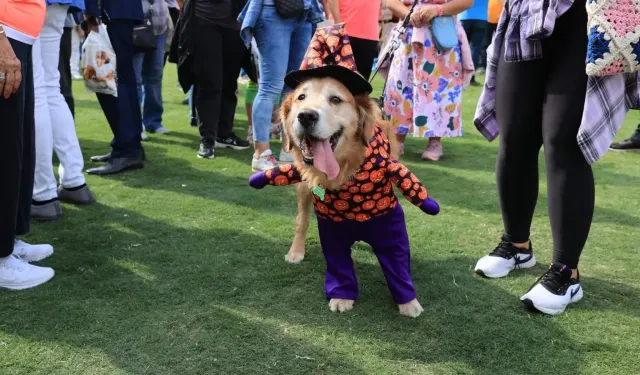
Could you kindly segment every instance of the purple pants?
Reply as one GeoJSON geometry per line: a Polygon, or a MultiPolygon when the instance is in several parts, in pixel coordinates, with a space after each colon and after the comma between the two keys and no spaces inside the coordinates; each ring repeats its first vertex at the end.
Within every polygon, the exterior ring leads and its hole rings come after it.
{"type": "Polygon", "coordinates": [[[358,285],[351,253],[352,245],[357,241],[363,241],[372,246],[381,266],[389,288],[394,299],[397,304],[404,304],[416,298],[415,289],[411,278],[410,265],[410,247],[402,208],[399,204],[385,215],[372,218],[365,222],[360,222],[347,220],[338,223],[325,219],[318,219],[318,226],[321,245],[327,265],[325,287],[327,299],[336,298],[356,300],[358,295],[358,285]]]}

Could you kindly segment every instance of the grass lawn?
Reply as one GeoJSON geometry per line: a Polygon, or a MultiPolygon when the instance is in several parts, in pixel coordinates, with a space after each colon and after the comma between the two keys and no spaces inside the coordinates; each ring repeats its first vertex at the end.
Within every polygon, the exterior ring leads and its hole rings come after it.
{"type": "MultiPolygon", "coordinates": [[[[155,136],[145,145],[148,159],[145,169],[112,177],[87,177],[99,203],[88,207],[64,206],[64,221],[34,225],[27,241],[53,243],[57,253],[43,263],[56,269],[56,277],[49,283],[31,291],[0,293],[0,374],[462,374],[640,374],[640,159],[640,154],[609,154],[594,166],[597,185],[596,210],[591,235],[581,261],[585,299],[562,316],[548,317],[527,312],[518,299],[546,268],[552,257],[544,177],[532,234],[540,265],[503,280],[485,280],[472,273],[476,259],[494,248],[502,233],[494,170],[497,147],[480,137],[471,122],[479,90],[474,88],[465,93],[465,138],[444,141],[446,157],[438,164],[422,162],[419,157],[425,142],[411,138],[404,161],[442,205],[442,214],[431,218],[403,200],[412,246],[414,279],[425,313],[415,321],[399,315],[386,287],[382,272],[368,246],[359,244],[354,254],[362,294],[353,311],[340,315],[330,313],[323,295],[324,264],[314,223],[311,228],[307,256],[302,265],[286,265],[283,259],[292,238],[296,209],[294,188],[268,188],[259,192],[248,187],[250,152],[217,151],[215,161],[195,158],[199,138],[195,129],[189,127],[186,107],[179,104],[184,97],[175,87],[175,68],[170,64],[165,81],[165,126],[173,132],[168,136],[155,136]]],[[[85,158],[109,151],[110,130],[95,98],[76,81],[77,127],[85,158]]],[[[628,136],[640,119],[637,112],[630,114],[619,137],[628,136]]],[[[247,125],[243,106],[238,106],[236,132],[244,137],[247,125]]]]}

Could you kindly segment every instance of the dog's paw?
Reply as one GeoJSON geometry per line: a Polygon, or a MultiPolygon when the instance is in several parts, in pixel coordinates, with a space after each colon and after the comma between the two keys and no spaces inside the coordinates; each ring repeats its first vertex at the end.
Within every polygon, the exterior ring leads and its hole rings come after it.
{"type": "Polygon", "coordinates": [[[329,306],[331,311],[334,312],[344,312],[352,309],[355,301],[354,300],[346,299],[334,298],[329,301],[329,306]]]}
{"type": "Polygon", "coordinates": [[[303,260],[305,256],[305,253],[304,248],[302,251],[298,250],[290,249],[288,253],[285,256],[285,261],[290,264],[299,264],[303,260]]]}
{"type": "Polygon", "coordinates": [[[413,299],[413,300],[407,303],[398,305],[401,316],[402,315],[410,317],[415,318],[419,317],[424,310],[420,304],[417,299],[413,299]]]}

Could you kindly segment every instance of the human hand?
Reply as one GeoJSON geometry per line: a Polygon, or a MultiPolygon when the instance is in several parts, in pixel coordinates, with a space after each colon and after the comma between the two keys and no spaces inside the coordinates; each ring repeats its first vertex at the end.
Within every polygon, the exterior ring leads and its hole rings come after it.
{"type": "Polygon", "coordinates": [[[430,24],[433,18],[438,17],[440,12],[439,10],[439,6],[432,5],[428,5],[423,7],[416,11],[411,15],[410,22],[412,26],[420,28],[426,26],[430,24]]]}
{"type": "Polygon", "coordinates": [[[8,39],[3,32],[0,36],[0,95],[7,99],[19,89],[22,81],[21,62],[16,56],[8,39]]]}

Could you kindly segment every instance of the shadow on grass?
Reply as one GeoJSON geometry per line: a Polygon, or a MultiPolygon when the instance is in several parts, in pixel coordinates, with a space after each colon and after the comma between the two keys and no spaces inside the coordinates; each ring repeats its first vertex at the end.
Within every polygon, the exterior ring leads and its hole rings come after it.
{"type": "MultiPolygon", "coordinates": [[[[139,171],[131,171],[116,175],[101,177],[118,181],[131,188],[142,187],[154,190],[170,191],[175,193],[186,194],[215,201],[225,202],[252,209],[289,217],[295,217],[297,208],[295,204],[295,189],[291,187],[276,189],[280,192],[272,190],[268,193],[253,191],[260,204],[246,198],[246,192],[254,190],[248,185],[248,178],[251,172],[249,165],[241,171],[233,171],[232,175],[227,172],[223,173],[210,169],[197,169],[193,167],[194,163],[201,163],[206,168],[212,168],[213,161],[196,159],[194,150],[192,163],[181,157],[173,157],[167,153],[166,149],[152,143],[145,143],[146,159],[145,168],[139,171]],[[183,187],[180,181],[189,181],[189,186],[183,187]],[[242,193],[234,193],[241,188],[242,193]]],[[[102,143],[86,139],[82,141],[84,155],[97,155],[104,151],[102,143]]],[[[86,168],[100,164],[87,162],[86,168]]],[[[251,160],[249,155],[245,160],[251,160]]],[[[227,151],[231,154],[238,153],[227,151]]]]}
{"type": "MultiPolygon", "coordinates": [[[[362,292],[353,312],[341,315],[329,313],[323,294],[324,263],[318,244],[313,244],[305,261],[299,266],[287,266],[281,257],[288,247],[288,240],[264,237],[230,227],[190,231],[130,211],[98,205],[82,208],[68,207],[64,225],[55,222],[50,229],[57,233],[57,252],[48,262],[58,273],[50,283],[30,291],[2,294],[0,330],[33,341],[53,342],[86,350],[97,350],[107,356],[110,363],[127,372],[204,374],[219,373],[266,373],[283,374],[334,373],[363,374],[372,372],[361,367],[353,351],[362,351],[386,360],[379,364],[409,369],[432,364],[454,364],[475,374],[502,374],[506,368],[513,374],[538,374],[541,368],[552,368],[559,374],[576,372],[588,348],[576,347],[552,318],[528,313],[513,295],[501,288],[499,282],[479,278],[469,271],[475,260],[462,256],[436,261],[413,260],[414,281],[426,313],[416,321],[399,316],[388,291],[381,271],[365,245],[354,252],[362,292]],[[559,353],[557,348],[571,348],[571,356],[559,353]]],[[[586,278],[585,285],[592,285],[594,293],[617,300],[640,298],[638,289],[586,278]]],[[[609,306],[605,297],[589,307],[620,312],[620,305],[609,306]]]]}

